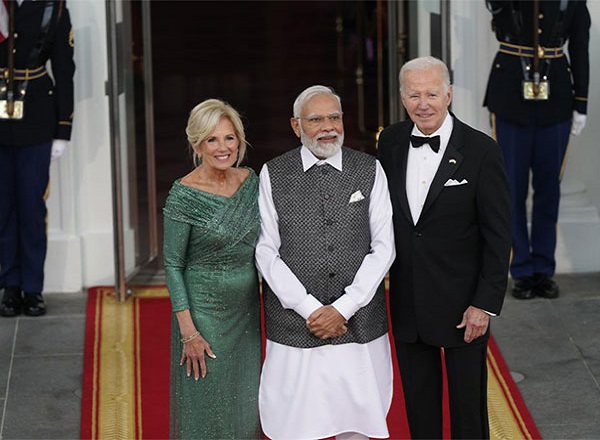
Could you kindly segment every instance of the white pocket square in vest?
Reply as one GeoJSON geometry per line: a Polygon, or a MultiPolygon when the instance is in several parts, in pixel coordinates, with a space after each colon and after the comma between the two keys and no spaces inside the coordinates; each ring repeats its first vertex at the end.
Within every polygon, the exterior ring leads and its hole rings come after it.
{"type": "Polygon", "coordinates": [[[365,198],[361,192],[360,189],[352,194],[350,198],[349,203],[352,203],[360,201],[364,199],[365,198]]]}
{"type": "Polygon", "coordinates": [[[446,187],[464,185],[468,183],[469,182],[465,179],[464,179],[461,181],[459,181],[454,179],[450,179],[443,185],[446,187]]]}

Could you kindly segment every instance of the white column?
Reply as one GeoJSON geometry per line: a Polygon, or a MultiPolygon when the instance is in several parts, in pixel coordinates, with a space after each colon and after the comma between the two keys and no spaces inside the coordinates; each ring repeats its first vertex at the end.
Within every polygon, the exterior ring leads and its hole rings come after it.
{"type": "Polygon", "coordinates": [[[557,234],[557,248],[555,253],[557,265],[556,273],[591,272],[600,270],[600,218],[597,207],[593,205],[583,180],[570,179],[562,181],[561,188],[561,196],[557,234]]]}
{"type": "Polygon", "coordinates": [[[101,0],[68,1],[75,38],[75,108],[72,138],[65,155],[51,165],[51,191],[47,202],[49,214],[48,221],[49,245],[45,268],[44,292],[66,292],[77,291],[84,287],[101,284],[112,284],[114,280],[111,167],[110,156],[110,140],[107,99],[105,93],[105,83],[107,76],[105,3],[101,0]]]}

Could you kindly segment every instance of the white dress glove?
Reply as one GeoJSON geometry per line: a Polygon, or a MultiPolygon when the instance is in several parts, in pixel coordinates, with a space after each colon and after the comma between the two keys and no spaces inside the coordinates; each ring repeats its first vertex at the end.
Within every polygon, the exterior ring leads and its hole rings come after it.
{"type": "Polygon", "coordinates": [[[68,141],[67,141],[63,139],[55,139],[52,144],[51,151],[51,159],[53,160],[57,159],[62,156],[67,147],[68,141]]]}
{"type": "Polygon", "coordinates": [[[586,115],[578,113],[577,111],[574,111],[572,121],[571,134],[576,136],[580,134],[585,126],[586,122],[586,115]]]}

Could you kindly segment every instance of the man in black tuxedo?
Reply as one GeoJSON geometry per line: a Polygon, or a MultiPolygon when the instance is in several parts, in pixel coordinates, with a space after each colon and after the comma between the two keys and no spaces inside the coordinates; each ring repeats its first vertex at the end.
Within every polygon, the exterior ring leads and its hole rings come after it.
{"type": "Polygon", "coordinates": [[[394,226],[397,257],[390,271],[390,303],[393,329],[405,396],[407,414],[412,438],[442,438],[442,355],[445,359],[449,389],[452,438],[489,438],[487,407],[487,377],[486,358],[490,316],[500,314],[506,289],[511,241],[509,189],[500,148],[490,137],[464,124],[448,111],[452,96],[448,69],[442,61],[432,57],[422,57],[406,63],[400,71],[400,88],[401,98],[411,120],[393,124],[381,133],[379,141],[379,159],[387,175],[394,213],[394,226]]]}
{"type": "Polygon", "coordinates": [[[510,270],[513,280],[512,295],[519,299],[530,299],[535,297],[556,298],[559,294],[559,287],[552,278],[555,272],[555,255],[560,195],[560,185],[570,134],[578,135],[584,127],[586,120],[589,79],[589,45],[591,18],[585,0],[522,0],[485,0],[493,16],[492,25],[499,43],[499,49],[493,62],[488,82],[484,104],[489,109],[495,137],[503,151],[510,185],[512,209],[513,251],[510,270]],[[533,190],[530,229],[528,223],[526,204],[531,180],[533,190]],[[564,46],[568,47],[568,59],[564,50],[564,46]]]}

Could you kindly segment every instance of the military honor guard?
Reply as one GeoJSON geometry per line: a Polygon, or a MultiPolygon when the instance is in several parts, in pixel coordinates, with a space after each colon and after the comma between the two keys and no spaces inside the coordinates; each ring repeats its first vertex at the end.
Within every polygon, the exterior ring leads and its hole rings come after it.
{"type": "Polygon", "coordinates": [[[522,300],[536,297],[557,298],[560,289],[552,278],[555,270],[556,227],[558,218],[560,191],[560,182],[570,134],[578,135],[585,126],[589,79],[589,36],[591,21],[585,0],[551,0],[501,1],[487,0],[486,4],[492,15],[492,27],[499,42],[499,49],[491,69],[484,104],[491,113],[494,134],[504,154],[511,193],[513,240],[510,271],[513,279],[512,295],[522,300]],[[531,224],[528,229],[526,208],[530,179],[533,190],[531,224]]]}
{"type": "Polygon", "coordinates": [[[73,96],[73,79],[75,68],[73,57],[73,34],[69,13],[65,1],[0,0],[0,289],[4,289],[0,310],[0,316],[10,317],[23,313],[32,317],[46,314],[46,306],[42,294],[47,243],[47,219],[46,200],[48,192],[50,160],[63,154],[71,134],[74,101],[73,96]]]}

